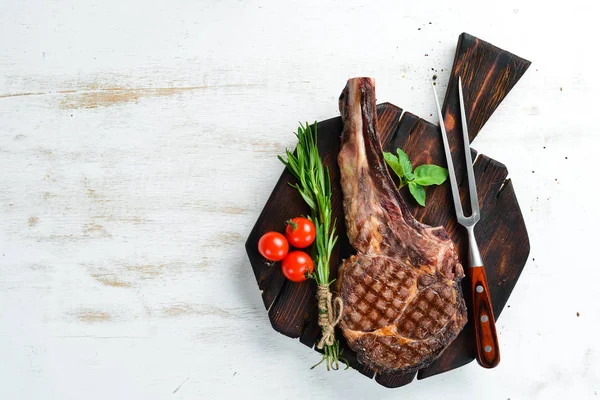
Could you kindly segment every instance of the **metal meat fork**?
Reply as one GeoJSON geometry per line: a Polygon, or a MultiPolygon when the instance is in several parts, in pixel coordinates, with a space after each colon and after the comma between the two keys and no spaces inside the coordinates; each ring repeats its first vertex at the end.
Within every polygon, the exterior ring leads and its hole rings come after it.
{"type": "Polygon", "coordinates": [[[434,85],[432,84],[438,114],[449,174],[454,204],[458,223],[467,229],[469,244],[469,264],[468,273],[471,283],[473,320],[475,328],[477,361],[482,367],[491,368],[497,366],[500,361],[500,356],[494,316],[485,271],[474,233],[474,227],[480,219],[480,213],[471,155],[461,80],[459,76],[458,81],[459,99],[464,147],[466,158],[467,174],[472,214],[468,217],[465,217],[462,207],[449,144],[444,124],[444,120],[434,85]]]}

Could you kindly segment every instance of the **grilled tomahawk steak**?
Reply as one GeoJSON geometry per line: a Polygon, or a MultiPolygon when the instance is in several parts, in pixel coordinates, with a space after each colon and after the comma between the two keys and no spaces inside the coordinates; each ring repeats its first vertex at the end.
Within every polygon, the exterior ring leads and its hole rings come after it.
{"type": "Polygon", "coordinates": [[[407,208],[387,170],[378,136],[374,81],[369,78],[350,79],[340,97],[339,104],[343,122],[342,144],[338,158],[341,174],[347,235],[357,253],[344,261],[338,275],[337,290],[344,303],[341,327],[350,347],[357,353],[360,362],[379,372],[411,372],[429,365],[455,338],[467,321],[466,309],[460,284],[464,273],[453,244],[443,227],[431,227],[416,221],[407,208]]]}

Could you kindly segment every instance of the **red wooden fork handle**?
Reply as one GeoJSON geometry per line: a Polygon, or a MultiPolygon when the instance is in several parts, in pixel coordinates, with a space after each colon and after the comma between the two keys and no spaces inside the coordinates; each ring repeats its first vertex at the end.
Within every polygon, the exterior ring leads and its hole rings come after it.
{"type": "Polygon", "coordinates": [[[472,294],[472,304],[473,320],[475,328],[476,344],[477,360],[480,365],[485,368],[492,368],[498,365],[500,361],[500,356],[494,316],[490,298],[489,290],[484,267],[482,266],[468,267],[471,282],[472,294]]]}

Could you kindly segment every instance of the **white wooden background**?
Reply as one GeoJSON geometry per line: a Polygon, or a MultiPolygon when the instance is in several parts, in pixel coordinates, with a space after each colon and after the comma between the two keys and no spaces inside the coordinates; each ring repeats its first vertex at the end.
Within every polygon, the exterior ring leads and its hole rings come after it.
{"type": "Polygon", "coordinates": [[[598,244],[598,192],[599,107],[598,2],[574,0],[555,6],[546,1],[452,2],[389,1],[371,5],[357,1],[160,1],[3,0],[0,11],[0,399],[19,399],[378,398],[596,399],[600,390],[600,320],[598,244]],[[318,356],[306,347],[272,331],[242,245],[282,169],[275,156],[293,145],[296,123],[338,116],[337,98],[347,78],[363,74],[377,78],[378,101],[388,101],[426,118],[435,111],[429,83],[435,72],[444,90],[459,34],[466,31],[534,62],[482,131],[473,147],[508,165],[531,237],[531,257],[499,322],[502,363],[490,372],[475,364],[395,390],[386,389],[352,371],[330,373],[309,369],[318,356]]]}

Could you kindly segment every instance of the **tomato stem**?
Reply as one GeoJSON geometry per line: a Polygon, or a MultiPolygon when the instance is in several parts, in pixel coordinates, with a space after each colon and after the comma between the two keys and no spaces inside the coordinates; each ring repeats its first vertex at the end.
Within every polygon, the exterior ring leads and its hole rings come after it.
{"type": "Polygon", "coordinates": [[[290,226],[291,226],[292,230],[292,231],[296,231],[298,227],[298,224],[291,219],[290,219],[285,223],[290,226]]]}

